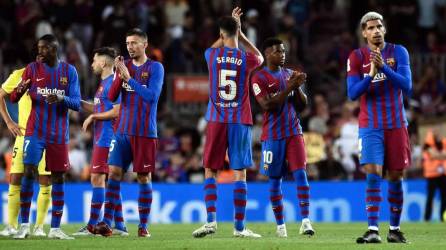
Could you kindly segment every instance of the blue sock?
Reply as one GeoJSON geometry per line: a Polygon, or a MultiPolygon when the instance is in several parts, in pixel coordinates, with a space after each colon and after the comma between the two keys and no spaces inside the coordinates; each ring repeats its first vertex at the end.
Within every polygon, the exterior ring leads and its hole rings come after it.
{"type": "Polygon", "coordinates": [[[21,181],[20,202],[20,209],[21,223],[29,223],[29,219],[30,209],[32,199],[34,191],[34,179],[29,179],[25,177],[23,177],[21,181]]]}
{"type": "Polygon", "coordinates": [[[380,204],[382,200],[381,193],[381,176],[374,174],[367,174],[366,177],[367,186],[366,193],[366,208],[368,221],[368,225],[369,229],[377,230],[378,228],[379,214],[380,204]]]}
{"type": "Polygon", "coordinates": [[[270,200],[272,205],[272,209],[274,213],[277,225],[281,225],[284,224],[283,205],[283,199],[281,187],[281,182],[282,182],[281,178],[274,178],[270,177],[269,181],[270,185],[270,200]]]}
{"type": "Polygon", "coordinates": [[[122,197],[120,192],[119,195],[118,199],[116,199],[115,207],[114,220],[115,224],[115,228],[122,230],[125,230],[125,226],[124,221],[122,209],[122,197]]]}
{"type": "Polygon", "coordinates": [[[91,201],[90,218],[88,224],[89,225],[95,226],[98,222],[102,206],[104,202],[105,196],[105,188],[101,187],[94,187],[91,201]]]}
{"type": "Polygon", "coordinates": [[[140,219],[140,223],[138,227],[141,228],[147,229],[148,220],[150,213],[151,206],[152,200],[152,185],[149,181],[149,183],[139,184],[140,189],[138,203],[139,213],[140,219]]]}
{"type": "Polygon", "coordinates": [[[239,231],[241,231],[245,229],[245,214],[247,199],[247,183],[244,181],[236,181],[234,184],[234,196],[235,218],[235,229],[239,231]]]}
{"type": "Polygon", "coordinates": [[[390,207],[390,226],[394,228],[399,228],[401,215],[403,204],[403,199],[402,180],[394,182],[390,181],[388,183],[388,199],[390,207]]]}
{"type": "Polygon", "coordinates": [[[309,216],[309,207],[310,203],[309,201],[310,195],[309,190],[310,192],[310,189],[305,169],[298,169],[293,172],[293,176],[297,186],[297,196],[299,204],[302,219],[307,219],[309,216]]]}
{"type": "Polygon", "coordinates": [[[64,183],[60,184],[54,184],[53,182],[52,187],[52,213],[51,224],[51,228],[60,228],[60,224],[62,215],[63,215],[64,200],[64,183]]]}
{"type": "Polygon", "coordinates": [[[103,220],[107,225],[111,227],[112,221],[114,217],[114,213],[116,204],[116,200],[119,198],[120,188],[120,181],[112,180],[114,179],[109,179],[106,193],[105,197],[104,210],[104,216],[103,220]]]}
{"type": "Polygon", "coordinates": [[[208,223],[216,221],[216,209],[217,191],[216,182],[215,178],[207,178],[204,183],[205,201],[206,205],[207,217],[207,221],[208,223]]]}

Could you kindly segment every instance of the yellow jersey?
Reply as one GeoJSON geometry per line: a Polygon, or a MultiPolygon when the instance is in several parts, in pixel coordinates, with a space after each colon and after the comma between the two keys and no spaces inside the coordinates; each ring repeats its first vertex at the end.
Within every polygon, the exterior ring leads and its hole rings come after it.
{"type": "MultiPolygon", "coordinates": [[[[28,118],[30,114],[32,107],[32,101],[28,93],[25,93],[21,98],[18,103],[18,125],[23,128],[26,129],[28,118]]],[[[25,68],[15,70],[2,85],[1,88],[8,94],[10,94],[17,86],[21,81],[22,79],[22,75],[25,70],[25,68]]]]}

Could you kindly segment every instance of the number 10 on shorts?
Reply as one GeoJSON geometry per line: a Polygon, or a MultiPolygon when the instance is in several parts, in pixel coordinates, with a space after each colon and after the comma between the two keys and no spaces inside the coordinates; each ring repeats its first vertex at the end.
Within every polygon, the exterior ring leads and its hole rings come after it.
{"type": "Polygon", "coordinates": [[[263,155],[264,163],[267,164],[271,164],[273,160],[273,155],[272,151],[265,151],[267,150],[263,151],[263,155]]]}

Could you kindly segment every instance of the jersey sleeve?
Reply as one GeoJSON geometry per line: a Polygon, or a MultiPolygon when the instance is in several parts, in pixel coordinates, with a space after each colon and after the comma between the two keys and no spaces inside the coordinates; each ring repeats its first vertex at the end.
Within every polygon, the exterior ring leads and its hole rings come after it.
{"type": "Polygon", "coordinates": [[[397,64],[397,70],[395,71],[386,64],[385,63],[382,69],[383,73],[391,80],[392,84],[404,91],[405,94],[410,94],[412,87],[412,82],[410,64],[409,56],[408,52],[406,48],[400,45],[396,45],[395,50],[395,57],[397,64]]]}
{"type": "Polygon", "coordinates": [[[207,63],[209,63],[210,59],[211,52],[217,49],[218,48],[208,48],[207,50],[206,48],[205,54],[205,58],[207,63]]]}
{"type": "Polygon", "coordinates": [[[75,66],[70,65],[69,68],[69,80],[70,78],[69,85],[69,92],[68,96],[64,96],[64,100],[63,101],[65,105],[69,108],[73,110],[78,111],[80,110],[80,103],[81,97],[80,92],[80,88],[77,71],[74,67],[75,66]]]}
{"type": "Polygon", "coordinates": [[[355,50],[351,52],[347,61],[347,75],[350,76],[359,76],[360,78],[360,71],[361,63],[357,55],[357,54],[356,50],[355,50]]]}
{"type": "Polygon", "coordinates": [[[260,57],[252,53],[248,52],[246,52],[247,68],[249,71],[252,70],[257,67],[261,65],[262,61],[260,57]]]}
{"type": "Polygon", "coordinates": [[[359,98],[363,94],[366,92],[372,79],[369,75],[365,76],[361,81],[361,67],[362,67],[360,59],[357,56],[357,52],[353,51],[350,55],[347,62],[347,92],[348,96],[351,100],[355,100],[359,98]]]}
{"type": "Polygon", "coordinates": [[[157,101],[161,93],[163,83],[164,79],[164,69],[161,63],[155,61],[151,67],[151,72],[148,87],[144,87],[134,79],[132,77],[128,82],[131,88],[135,90],[136,93],[142,97],[144,101],[149,102],[157,101]]]}
{"type": "Polygon", "coordinates": [[[2,85],[1,88],[8,94],[10,94],[14,89],[19,84],[22,79],[22,75],[24,74],[25,70],[25,68],[21,68],[23,69],[16,70],[11,73],[7,79],[2,85]]]}
{"type": "Polygon", "coordinates": [[[268,94],[267,89],[267,83],[265,78],[258,72],[256,72],[251,79],[251,84],[254,95],[257,101],[264,97],[268,94]]]}
{"type": "Polygon", "coordinates": [[[120,98],[120,96],[122,85],[122,81],[119,74],[120,74],[118,69],[117,69],[114,74],[112,82],[110,89],[108,93],[108,99],[114,102],[119,98],[120,98]]]}

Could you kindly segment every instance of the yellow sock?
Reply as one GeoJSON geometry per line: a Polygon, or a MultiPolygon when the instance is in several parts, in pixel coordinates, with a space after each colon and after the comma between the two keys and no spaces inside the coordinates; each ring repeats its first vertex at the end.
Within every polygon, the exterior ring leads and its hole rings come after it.
{"type": "Polygon", "coordinates": [[[51,191],[52,187],[51,185],[47,186],[43,185],[40,185],[39,194],[38,193],[37,204],[37,213],[36,226],[39,226],[44,224],[46,216],[47,215],[51,199],[51,191]]]}
{"type": "Polygon", "coordinates": [[[14,226],[12,227],[17,228],[18,224],[18,217],[20,209],[20,196],[21,186],[19,185],[14,185],[10,184],[9,186],[8,195],[8,215],[9,225],[14,226]]]}

